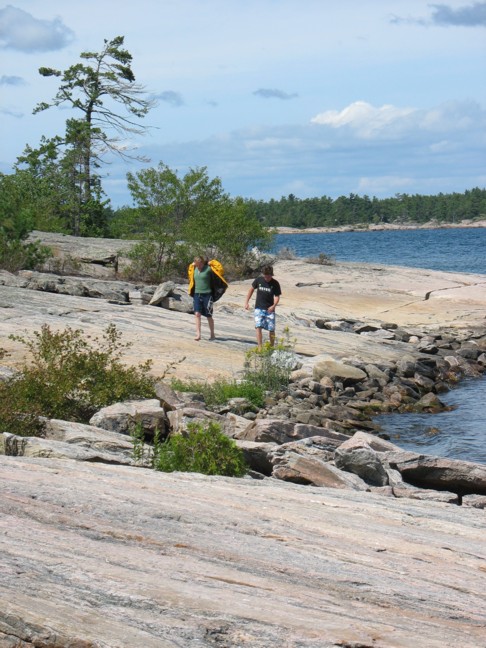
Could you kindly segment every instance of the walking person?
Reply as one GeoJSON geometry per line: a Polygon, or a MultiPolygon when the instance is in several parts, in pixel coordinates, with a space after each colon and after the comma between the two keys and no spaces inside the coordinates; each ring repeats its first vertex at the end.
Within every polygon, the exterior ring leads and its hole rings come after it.
{"type": "Polygon", "coordinates": [[[269,331],[269,342],[272,347],[275,343],[276,319],[276,308],[280,300],[281,292],[281,288],[279,282],[273,278],[273,267],[267,264],[263,269],[262,274],[253,281],[246,298],[245,305],[245,309],[249,310],[249,302],[256,289],[256,295],[254,315],[256,337],[258,349],[261,350],[263,342],[263,330],[269,331]]]}
{"type": "Polygon", "coordinates": [[[188,269],[189,287],[189,293],[193,298],[193,307],[195,318],[195,330],[196,328],[195,340],[200,342],[201,336],[201,320],[202,316],[206,317],[208,323],[210,334],[209,340],[215,340],[215,328],[213,314],[213,305],[224,293],[228,285],[223,276],[223,267],[218,261],[214,260],[208,261],[204,256],[196,256],[193,263],[190,264],[188,269]]]}

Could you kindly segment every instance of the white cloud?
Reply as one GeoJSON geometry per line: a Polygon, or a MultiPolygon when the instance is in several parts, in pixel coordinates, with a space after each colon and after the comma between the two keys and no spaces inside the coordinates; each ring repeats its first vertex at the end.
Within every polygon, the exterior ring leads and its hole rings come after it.
{"type": "MultiPolygon", "coordinates": [[[[430,0],[447,3],[432,5],[422,0],[395,0],[388,2],[301,0],[141,0],[137,3],[91,0],[82,3],[63,0],[7,0],[0,10],[0,49],[8,49],[0,83],[3,112],[0,120],[1,168],[9,171],[26,143],[36,147],[42,136],[62,135],[68,113],[53,109],[32,116],[32,107],[54,95],[59,81],[38,75],[39,64],[63,70],[78,62],[81,51],[99,51],[104,39],[124,34],[127,49],[133,56],[134,75],[152,97],[159,93],[158,104],[144,122],[152,128],[145,138],[137,138],[140,153],[149,156],[154,167],[160,160],[181,171],[196,166],[207,166],[209,174],[220,176],[225,188],[233,195],[270,199],[291,192],[300,197],[357,193],[361,187],[369,193],[404,192],[464,190],[484,183],[486,139],[486,86],[483,82],[485,47],[482,13],[486,3],[473,0],[430,0]],[[94,19],[101,5],[107,18],[94,19]],[[405,18],[390,22],[390,11],[405,18]]],[[[103,168],[115,204],[122,204],[126,170],[140,167],[110,160],[103,168]]]]}
{"type": "Polygon", "coordinates": [[[406,136],[416,136],[418,131],[423,133],[458,132],[477,128],[481,123],[486,126],[486,112],[475,102],[470,101],[460,102],[448,102],[430,109],[402,108],[391,105],[384,105],[380,107],[375,107],[365,101],[357,101],[340,111],[331,110],[320,113],[311,119],[311,123],[336,129],[347,129],[353,132],[356,137],[366,139],[400,139],[406,136]]]}
{"type": "Polygon", "coordinates": [[[402,125],[406,119],[416,111],[414,108],[400,108],[390,105],[386,105],[376,108],[364,101],[357,101],[340,111],[334,110],[330,110],[320,113],[311,119],[311,123],[330,126],[334,128],[351,127],[359,137],[370,138],[384,132],[391,134],[393,129],[398,130],[397,126],[402,125]]]}
{"type": "Polygon", "coordinates": [[[0,10],[0,48],[16,50],[24,53],[47,52],[61,49],[73,40],[74,34],[72,30],[65,26],[59,18],[48,21],[37,19],[28,13],[11,5],[0,10]]]}

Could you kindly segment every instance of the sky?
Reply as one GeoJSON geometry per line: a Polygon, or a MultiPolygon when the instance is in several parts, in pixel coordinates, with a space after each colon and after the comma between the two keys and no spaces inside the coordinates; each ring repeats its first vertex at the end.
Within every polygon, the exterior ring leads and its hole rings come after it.
{"type": "Polygon", "coordinates": [[[41,66],[64,70],[79,62],[81,51],[102,51],[104,40],[124,36],[124,47],[133,55],[132,68],[136,78],[155,105],[142,122],[148,131],[127,141],[136,154],[150,161],[124,161],[117,156],[107,157],[101,171],[103,188],[114,206],[133,205],[125,174],[163,163],[182,175],[192,168],[205,167],[210,178],[218,177],[229,195],[268,201],[292,194],[298,198],[357,195],[384,198],[404,193],[432,195],[486,187],[486,1],[451,0],[441,5],[417,0],[140,0],[128,3],[112,0],[69,2],[65,0],[13,0],[13,4],[0,4],[0,172],[8,174],[27,144],[36,149],[42,136],[63,135],[66,120],[82,114],[63,106],[32,114],[37,103],[54,99],[59,79],[42,77],[37,71],[41,66]]]}

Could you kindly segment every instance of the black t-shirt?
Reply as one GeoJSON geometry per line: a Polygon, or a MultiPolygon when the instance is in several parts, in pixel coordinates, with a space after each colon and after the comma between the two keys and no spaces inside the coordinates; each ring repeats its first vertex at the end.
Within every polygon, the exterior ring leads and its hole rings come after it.
{"type": "Polygon", "coordinates": [[[274,296],[281,296],[281,290],[279,282],[273,278],[267,282],[262,275],[253,281],[252,286],[256,291],[256,297],[255,308],[266,310],[274,304],[274,296]]]}

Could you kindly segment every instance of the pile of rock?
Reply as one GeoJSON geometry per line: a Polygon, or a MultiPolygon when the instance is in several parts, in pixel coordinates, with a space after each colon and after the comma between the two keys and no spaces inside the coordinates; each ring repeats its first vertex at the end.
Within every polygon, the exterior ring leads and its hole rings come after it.
{"type": "Polygon", "coordinates": [[[171,281],[165,282],[159,286],[135,283],[116,280],[107,280],[87,277],[73,276],[68,276],[25,270],[20,271],[15,274],[0,269],[0,285],[57,294],[106,300],[108,303],[126,305],[137,303],[154,305],[169,309],[188,313],[192,312],[192,301],[187,294],[187,290],[185,286],[178,285],[171,281]]]}
{"type": "MultiPolygon", "coordinates": [[[[407,334],[415,350],[395,363],[377,365],[354,362],[350,364],[317,358],[309,369],[299,360],[288,388],[268,397],[264,408],[259,409],[242,398],[230,400],[226,405],[209,410],[200,394],[176,392],[165,382],[156,384],[157,399],[120,403],[104,408],[93,416],[89,425],[53,420],[46,421],[45,438],[25,437],[4,433],[0,452],[12,456],[53,457],[151,467],[152,442],[156,430],[162,439],[187,432],[190,423],[217,422],[227,436],[231,437],[243,451],[253,477],[277,479],[302,484],[376,492],[387,496],[427,499],[482,508],[486,508],[486,465],[440,458],[403,451],[384,437],[372,418],[378,413],[392,411],[438,411],[445,408],[438,395],[464,375],[480,375],[486,368],[486,335],[484,331],[473,331],[459,339],[445,332],[424,336],[407,334]],[[137,456],[130,435],[137,424],[142,428],[146,442],[137,456]]],[[[404,337],[405,333],[389,328],[374,328],[374,333],[384,337],[387,332],[404,337]]],[[[369,334],[358,327],[354,333],[369,334]]]]}

